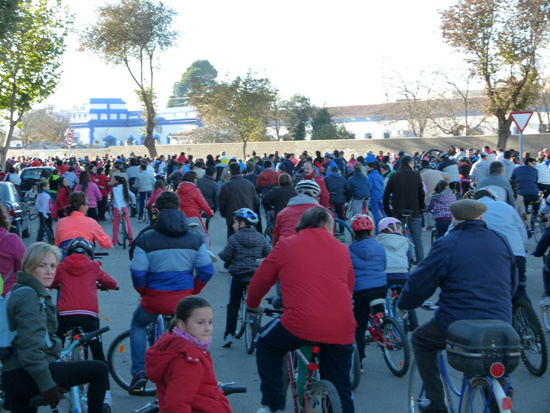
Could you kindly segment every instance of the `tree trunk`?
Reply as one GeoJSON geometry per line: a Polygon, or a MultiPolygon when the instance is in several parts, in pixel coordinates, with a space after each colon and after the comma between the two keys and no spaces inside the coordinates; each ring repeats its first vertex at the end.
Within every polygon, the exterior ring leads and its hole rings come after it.
{"type": "Polygon", "coordinates": [[[146,138],[143,143],[146,148],[148,149],[150,158],[153,158],[157,156],[157,152],[155,144],[154,135],[154,129],[157,123],[155,110],[154,105],[152,100],[152,96],[148,96],[147,92],[143,91],[142,94],[143,102],[146,108],[147,113],[146,126],[146,138]]]}
{"type": "Polygon", "coordinates": [[[8,132],[5,138],[4,137],[3,145],[0,149],[0,167],[1,165],[4,171],[6,166],[7,153],[9,149],[14,130],[18,122],[11,121],[10,124],[8,132]]]}
{"type": "Polygon", "coordinates": [[[243,160],[246,160],[246,148],[248,139],[243,139],[243,160]]]}
{"type": "Polygon", "coordinates": [[[501,115],[497,115],[498,123],[498,137],[497,148],[502,148],[506,149],[507,140],[511,135],[510,127],[512,122],[511,116],[507,118],[505,114],[501,115]]]}

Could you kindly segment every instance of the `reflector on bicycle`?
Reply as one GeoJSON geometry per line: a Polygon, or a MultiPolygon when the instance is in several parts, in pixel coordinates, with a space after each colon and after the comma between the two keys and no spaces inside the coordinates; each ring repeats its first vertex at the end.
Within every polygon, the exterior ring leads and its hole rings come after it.
{"type": "Polygon", "coordinates": [[[503,364],[499,362],[496,362],[491,365],[490,370],[491,375],[496,378],[500,378],[500,377],[504,376],[505,372],[505,368],[503,364]]]}
{"type": "Polygon", "coordinates": [[[513,408],[513,402],[511,397],[504,397],[502,400],[502,409],[505,410],[512,410],[513,408]]]}
{"type": "Polygon", "coordinates": [[[320,347],[318,346],[313,346],[312,349],[312,353],[317,354],[321,353],[320,352],[320,347]]]}
{"type": "Polygon", "coordinates": [[[311,362],[308,367],[308,370],[311,371],[315,371],[319,369],[319,365],[316,363],[311,362]]]}

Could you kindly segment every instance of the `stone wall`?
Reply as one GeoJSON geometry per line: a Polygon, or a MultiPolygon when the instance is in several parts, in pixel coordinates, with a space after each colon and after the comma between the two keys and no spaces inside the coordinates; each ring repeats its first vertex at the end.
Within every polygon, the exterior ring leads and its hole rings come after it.
{"type": "MultiPolygon", "coordinates": [[[[487,145],[496,150],[497,136],[478,136],[474,137],[417,138],[357,140],[316,141],[250,142],[247,146],[247,154],[251,154],[254,149],[258,155],[274,153],[277,149],[281,155],[286,152],[292,152],[297,155],[305,150],[314,155],[316,150],[323,152],[331,152],[335,149],[344,150],[346,159],[353,152],[356,156],[363,155],[369,150],[376,154],[380,151],[396,153],[402,150],[410,154],[434,148],[435,149],[447,150],[449,146],[481,148],[487,145]]],[[[218,155],[223,149],[229,157],[235,156],[239,158],[243,158],[242,143],[217,143],[210,144],[160,145],[156,147],[159,154],[178,154],[182,152],[192,155],[196,158],[204,157],[208,154],[218,155]]],[[[144,146],[136,146],[126,147],[114,146],[109,148],[79,149],[71,150],[71,154],[78,156],[88,155],[92,156],[109,154],[118,155],[122,154],[127,155],[132,151],[137,155],[144,155],[149,153],[144,146]]],[[[550,134],[524,135],[524,150],[536,155],[543,148],[550,147],[550,134]]],[[[9,150],[8,157],[21,155],[34,157],[61,156],[68,155],[69,151],[65,149],[49,150],[27,150],[16,148],[9,150]]],[[[509,138],[507,147],[519,150],[519,136],[515,135],[509,138]]]]}

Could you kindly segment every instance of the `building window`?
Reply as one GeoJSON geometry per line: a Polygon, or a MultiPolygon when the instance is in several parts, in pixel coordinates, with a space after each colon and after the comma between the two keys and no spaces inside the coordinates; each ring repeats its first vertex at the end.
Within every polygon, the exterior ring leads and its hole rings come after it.
{"type": "Polygon", "coordinates": [[[99,119],[102,120],[106,120],[108,119],[107,114],[103,113],[101,113],[99,119]]]}
{"type": "Polygon", "coordinates": [[[127,114],[120,114],[119,119],[126,120],[127,118],[127,114]]]}
{"type": "Polygon", "coordinates": [[[96,114],[90,114],[89,117],[90,115],[90,120],[96,120],[98,119],[98,115],[96,114]]]}
{"type": "Polygon", "coordinates": [[[110,114],[109,117],[111,120],[117,120],[117,114],[110,114]]]}

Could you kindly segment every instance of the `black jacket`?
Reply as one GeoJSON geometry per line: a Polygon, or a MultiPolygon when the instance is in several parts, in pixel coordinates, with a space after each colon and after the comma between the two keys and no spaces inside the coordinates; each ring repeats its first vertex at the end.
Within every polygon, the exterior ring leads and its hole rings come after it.
{"type": "Polygon", "coordinates": [[[227,225],[232,225],[233,221],[233,213],[240,208],[248,208],[255,211],[259,204],[259,199],[254,186],[251,182],[245,179],[240,175],[232,177],[222,185],[218,197],[219,210],[222,216],[225,217],[227,225]]]}
{"type": "Polygon", "coordinates": [[[413,218],[419,218],[421,212],[425,206],[424,202],[425,196],[423,188],[422,180],[419,173],[413,170],[407,165],[402,165],[398,172],[391,174],[384,193],[383,200],[384,210],[387,215],[391,217],[401,218],[401,211],[405,209],[413,210],[413,218]],[[390,206],[390,197],[391,199],[391,209],[390,206]]]}
{"type": "Polygon", "coordinates": [[[287,206],[289,200],[297,195],[295,188],[290,185],[288,186],[278,186],[272,189],[263,196],[262,201],[265,210],[268,211],[273,209],[276,215],[283,209],[287,206]]]}
{"type": "Polygon", "coordinates": [[[197,179],[196,185],[211,208],[215,212],[218,206],[217,201],[218,184],[215,181],[211,176],[206,175],[203,177],[197,179]]]}

